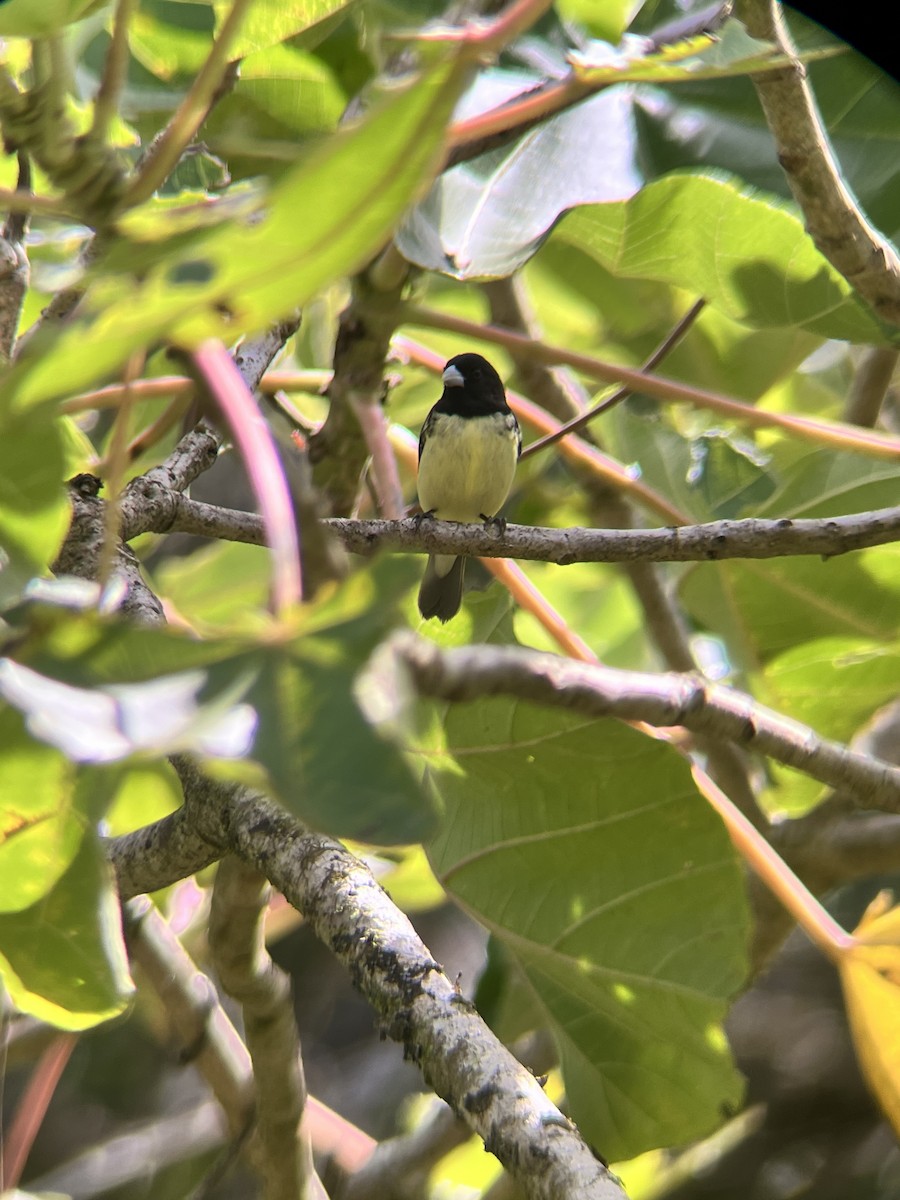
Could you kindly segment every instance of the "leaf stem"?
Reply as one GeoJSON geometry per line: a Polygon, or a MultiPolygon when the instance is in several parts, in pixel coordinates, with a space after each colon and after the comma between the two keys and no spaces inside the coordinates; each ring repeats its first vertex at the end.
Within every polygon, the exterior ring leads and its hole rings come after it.
{"type": "Polygon", "coordinates": [[[551,365],[568,365],[600,381],[624,383],[633,390],[667,403],[685,403],[710,410],[757,428],[778,428],[794,436],[820,444],[891,460],[900,459],[900,439],[841,423],[761,410],[721,394],[694,387],[674,380],[531,339],[514,331],[467,320],[411,303],[404,308],[404,324],[453,332],[494,344],[551,365]]]}
{"type": "Polygon", "coordinates": [[[122,207],[132,207],[148,199],[171,173],[185,149],[205,119],[215,98],[228,64],[228,54],[252,0],[235,0],[197,77],[164,131],[150,146],[140,167],[132,179],[122,203],[122,207]]]}
{"type": "MultiPolygon", "coordinates": [[[[596,417],[610,410],[633,393],[631,388],[624,386],[619,388],[592,408],[569,421],[553,433],[546,435],[523,450],[521,457],[526,458],[550,446],[568,434],[579,431],[596,417]]],[[[700,298],[687,312],[642,365],[641,371],[650,371],[663,360],[679,343],[696,320],[705,305],[705,300],[700,298]]]]}
{"type": "Polygon", "coordinates": [[[93,118],[89,137],[102,142],[106,140],[112,120],[116,114],[120,96],[126,80],[129,56],[129,26],[136,9],[137,0],[118,0],[115,13],[112,34],[104,65],[103,75],[95,98],[93,118]]]}
{"type": "Polygon", "coordinates": [[[840,963],[846,950],[853,945],[854,939],[837,923],[788,866],[778,853],[707,774],[694,763],[692,773],[701,793],[722,819],[736,849],[743,859],[819,948],[834,963],[840,963]]]}

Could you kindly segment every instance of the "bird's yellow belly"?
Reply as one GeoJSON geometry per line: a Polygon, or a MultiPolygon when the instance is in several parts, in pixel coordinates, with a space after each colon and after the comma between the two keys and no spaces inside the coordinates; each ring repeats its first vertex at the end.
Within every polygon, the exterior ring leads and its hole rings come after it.
{"type": "Polygon", "coordinates": [[[517,461],[517,442],[515,431],[508,428],[504,414],[469,419],[437,414],[433,431],[425,442],[419,466],[418,495],[423,512],[433,511],[438,519],[477,524],[482,515],[495,516],[505,501],[511,488],[517,461]]]}

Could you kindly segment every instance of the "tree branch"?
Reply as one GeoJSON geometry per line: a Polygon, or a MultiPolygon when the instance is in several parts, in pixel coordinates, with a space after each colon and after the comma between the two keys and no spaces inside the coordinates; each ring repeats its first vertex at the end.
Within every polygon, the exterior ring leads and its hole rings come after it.
{"type": "Polygon", "coordinates": [[[752,77],[793,196],[803,212],[806,226],[818,249],[883,320],[900,326],[900,259],[891,244],[867,221],[844,180],[819,116],[803,65],[797,58],[777,0],[739,0],[735,10],[752,37],[773,42],[790,61],[790,65],[752,77]]]}
{"type": "MultiPolygon", "coordinates": [[[[814,555],[826,558],[900,540],[900,506],[832,518],[723,520],[698,525],[634,530],[572,527],[560,529],[532,526],[507,525],[505,529],[413,518],[397,522],[332,518],[323,522],[350,552],[368,556],[381,551],[426,554],[475,555],[490,558],[505,557],[567,565],[579,562],[684,562],[814,555]]],[[[151,478],[152,471],[132,485],[129,502],[123,501],[124,536],[130,539],[144,532],[179,532],[261,545],[265,544],[262,519],[254,514],[192,501],[151,478]]]]}
{"type": "Polygon", "coordinates": [[[263,874],[232,856],[226,856],[219,865],[214,885],[208,930],[211,955],[223,989],[241,1005],[247,1046],[253,1066],[252,1074],[256,1097],[256,1126],[253,1136],[255,1158],[264,1182],[265,1200],[328,1200],[314,1167],[308,1130],[302,1127],[307,1095],[289,976],[275,964],[265,949],[264,918],[271,890],[263,874]]]}
{"type": "MultiPolygon", "coordinates": [[[[191,762],[181,757],[175,763],[185,789],[185,809],[198,834],[224,852],[233,851],[258,868],[309,921],[317,935],[347,967],[354,982],[379,1015],[383,1032],[404,1044],[407,1055],[419,1065],[427,1081],[473,1129],[534,1200],[553,1200],[577,1196],[581,1200],[625,1200],[621,1188],[527,1071],[492,1034],[469,1002],[463,999],[424,946],[406,916],[395,907],[368,869],[335,840],[306,831],[277,805],[238,786],[207,780],[191,762]]],[[[119,840],[110,842],[110,858],[117,867],[119,840]]],[[[125,878],[119,877],[124,896],[128,894],[125,878]]]]}
{"type": "Polygon", "coordinates": [[[613,716],[626,721],[644,721],[657,727],[680,726],[693,731],[729,739],[805,772],[815,779],[851,795],[858,806],[900,813],[900,768],[819,737],[812,729],[754,702],[750,697],[695,676],[672,674],[655,675],[577,663],[551,655],[513,647],[475,646],[446,651],[409,633],[398,633],[388,643],[383,653],[392,653],[410,673],[415,688],[423,695],[456,702],[494,695],[510,695],[559,708],[566,708],[590,717],[613,716]]]}

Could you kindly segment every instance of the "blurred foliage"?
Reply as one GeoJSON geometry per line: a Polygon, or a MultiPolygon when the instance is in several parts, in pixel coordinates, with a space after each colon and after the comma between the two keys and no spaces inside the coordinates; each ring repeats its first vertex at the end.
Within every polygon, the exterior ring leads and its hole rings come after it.
{"type": "MultiPolygon", "coordinates": [[[[279,623],[267,612],[271,559],[260,547],[140,539],[135,548],[171,625],[139,630],[97,611],[97,593],[33,586],[51,572],[69,521],[65,479],[109,454],[116,419],[133,435],[152,426],[166,402],[138,395],[116,413],[62,402],[117,380],[140,358],[146,380],[175,372],[185,352],[213,335],[231,344],[304,306],[303,323],[278,368],[330,368],[349,281],[391,242],[416,266],[408,292],[422,305],[478,323],[490,319],[482,281],[515,273],[545,340],[629,366],[641,364],[699,295],[707,307],[661,369],[664,375],[774,412],[840,419],[862,355],[897,342],[814,246],[789,195],[747,71],[775,60],[731,19],[714,39],[696,29],[648,40],[699,4],[562,1],[491,64],[414,35],[445,11],[436,0],[253,0],[227,57],[243,60],[188,150],[151,199],[119,202],[96,231],[82,175],[59,176],[52,153],[33,162],[32,189],[49,204],[32,214],[27,246],[33,277],[18,326],[26,347],[0,375],[0,971],[11,1005],[62,1029],[82,1030],[124,1012],[132,995],[115,902],[97,833],[127,834],[173,811],[179,791],[165,755],[187,748],[217,774],[266,787],[307,825],[356,842],[400,905],[423,914],[447,895],[492,935],[478,1003],[505,1037],[550,1031],[563,1073],[551,1078],[583,1133],[604,1154],[623,1160],[718,1133],[718,1154],[752,1136],[752,1120],[726,1121],[742,1104],[743,1083],[721,1027],[746,979],[748,916],[740,863],[674,747],[611,721],[589,721],[505,699],[447,707],[412,703],[381,647],[391,631],[408,626],[446,646],[485,641],[559,650],[548,629],[490,585],[446,628],[423,627],[413,605],[419,558],[353,562],[349,575],[279,623]],[[443,172],[446,129],[564,77],[571,63],[597,93],[443,172]],[[54,295],[76,286],[84,298],[63,325],[39,317],[54,295]]],[[[847,556],[672,565],[659,571],[705,663],[787,717],[847,742],[897,695],[900,558],[891,545],[847,556]]],[[[796,439],[780,428],[750,430],[703,409],[631,397],[591,429],[602,448],[693,520],[835,516],[896,503],[898,461],[796,439]]],[[[51,143],[69,135],[40,115],[34,92],[55,97],[85,149],[111,45],[113,6],[70,0],[0,4],[0,121],[15,122],[21,101],[51,143]]],[[[790,16],[845,177],[876,225],[897,234],[899,85],[816,25],[790,16]]],[[[219,0],[140,0],[130,22],[126,75],[103,142],[125,181],[191,89],[232,6],[219,0]]],[[[623,669],[666,668],[628,574],[613,566],[523,564],[527,577],[600,660],[623,669]]],[[[554,450],[523,465],[507,512],[513,520],[552,526],[596,523],[596,496],[554,450]]],[[[414,437],[438,390],[428,371],[390,362],[386,414],[414,437]]],[[[624,1169],[634,1199],[682,1195],[676,1167],[684,1158],[649,1154],[624,1169]]],[[[762,799],[771,813],[798,815],[821,800],[820,786],[790,770],[769,770],[762,799]]],[[[434,1171],[432,1196],[469,1196],[493,1177],[469,1144],[434,1171]]],[[[890,1200],[891,1171],[855,1165],[848,1152],[844,1195],[890,1200]]],[[[177,437],[177,420],[125,472],[134,475],[164,458],[177,437]]],[[[226,455],[208,476],[230,504],[244,483],[226,455]]],[[[470,347],[437,328],[420,341],[444,357],[470,347]]],[[[312,427],[326,415],[327,401],[298,393],[292,399],[312,427]]],[[[0,188],[17,186],[16,155],[0,156],[0,188]]],[[[881,419],[896,430],[897,398],[889,391],[881,419]]],[[[499,347],[490,355],[507,379],[516,365],[499,347]]],[[[408,501],[415,495],[411,471],[400,464],[408,501]]]]}

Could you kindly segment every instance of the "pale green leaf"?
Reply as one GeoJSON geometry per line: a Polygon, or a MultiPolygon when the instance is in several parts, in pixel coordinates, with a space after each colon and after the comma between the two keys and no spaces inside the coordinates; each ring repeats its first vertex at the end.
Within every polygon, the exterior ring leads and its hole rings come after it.
{"type": "Polygon", "coordinates": [[[741,874],[723,826],[695,789],[687,763],[673,748],[612,721],[591,721],[503,699],[454,707],[446,719],[447,755],[433,752],[427,760],[445,807],[444,826],[428,850],[439,879],[453,896],[503,942],[534,986],[559,1046],[572,1116],[585,1136],[613,1159],[630,1157],[651,1146],[676,1144],[704,1134],[719,1124],[721,1107],[737,1103],[743,1090],[718,1024],[743,977],[747,915],[741,874]]]}
{"type": "Polygon", "coordinates": [[[133,992],[121,930],[120,910],[111,870],[97,838],[90,836],[84,838],[77,856],[51,891],[33,906],[16,913],[0,914],[0,975],[16,1009],[65,1030],[83,1030],[122,1013],[133,992]]]}
{"type": "Polygon", "coordinates": [[[103,7],[109,0],[5,0],[0,10],[0,35],[19,37],[44,37],[53,33],[103,7]]]}
{"type": "Polygon", "coordinates": [[[679,172],[654,181],[628,201],[579,208],[565,217],[554,236],[580,248],[618,275],[674,284],[700,296],[736,320],[758,328],[793,325],[826,337],[869,343],[886,341],[886,334],[853,293],[850,286],[816,249],[799,219],[783,202],[743,188],[735,179],[679,172]]]}
{"type": "MultiPolygon", "coordinates": [[[[348,12],[357,5],[357,0],[256,0],[243,20],[240,31],[230,49],[232,57],[238,58],[280,43],[307,31],[316,25],[348,12]]],[[[233,0],[214,0],[218,28],[233,6],[233,0]]]]}
{"type": "Polygon", "coordinates": [[[84,317],[51,337],[36,338],[5,380],[0,380],[14,404],[21,407],[87,387],[118,369],[130,352],[167,336],[187,347],[217,335],[232,342],[242,331],[256,330],[296,309],[331,281],[360,267],[386,241],[401,213],[439,163],[444,130],[467,68],[452,60],[437,65],[406,88],[390,95],[365,120],[336,134],[311,151],[279,181],[253,221],[236,220],[160,257],[139,283],[127,278],[100,278],[88,293],[84,317]]]}

